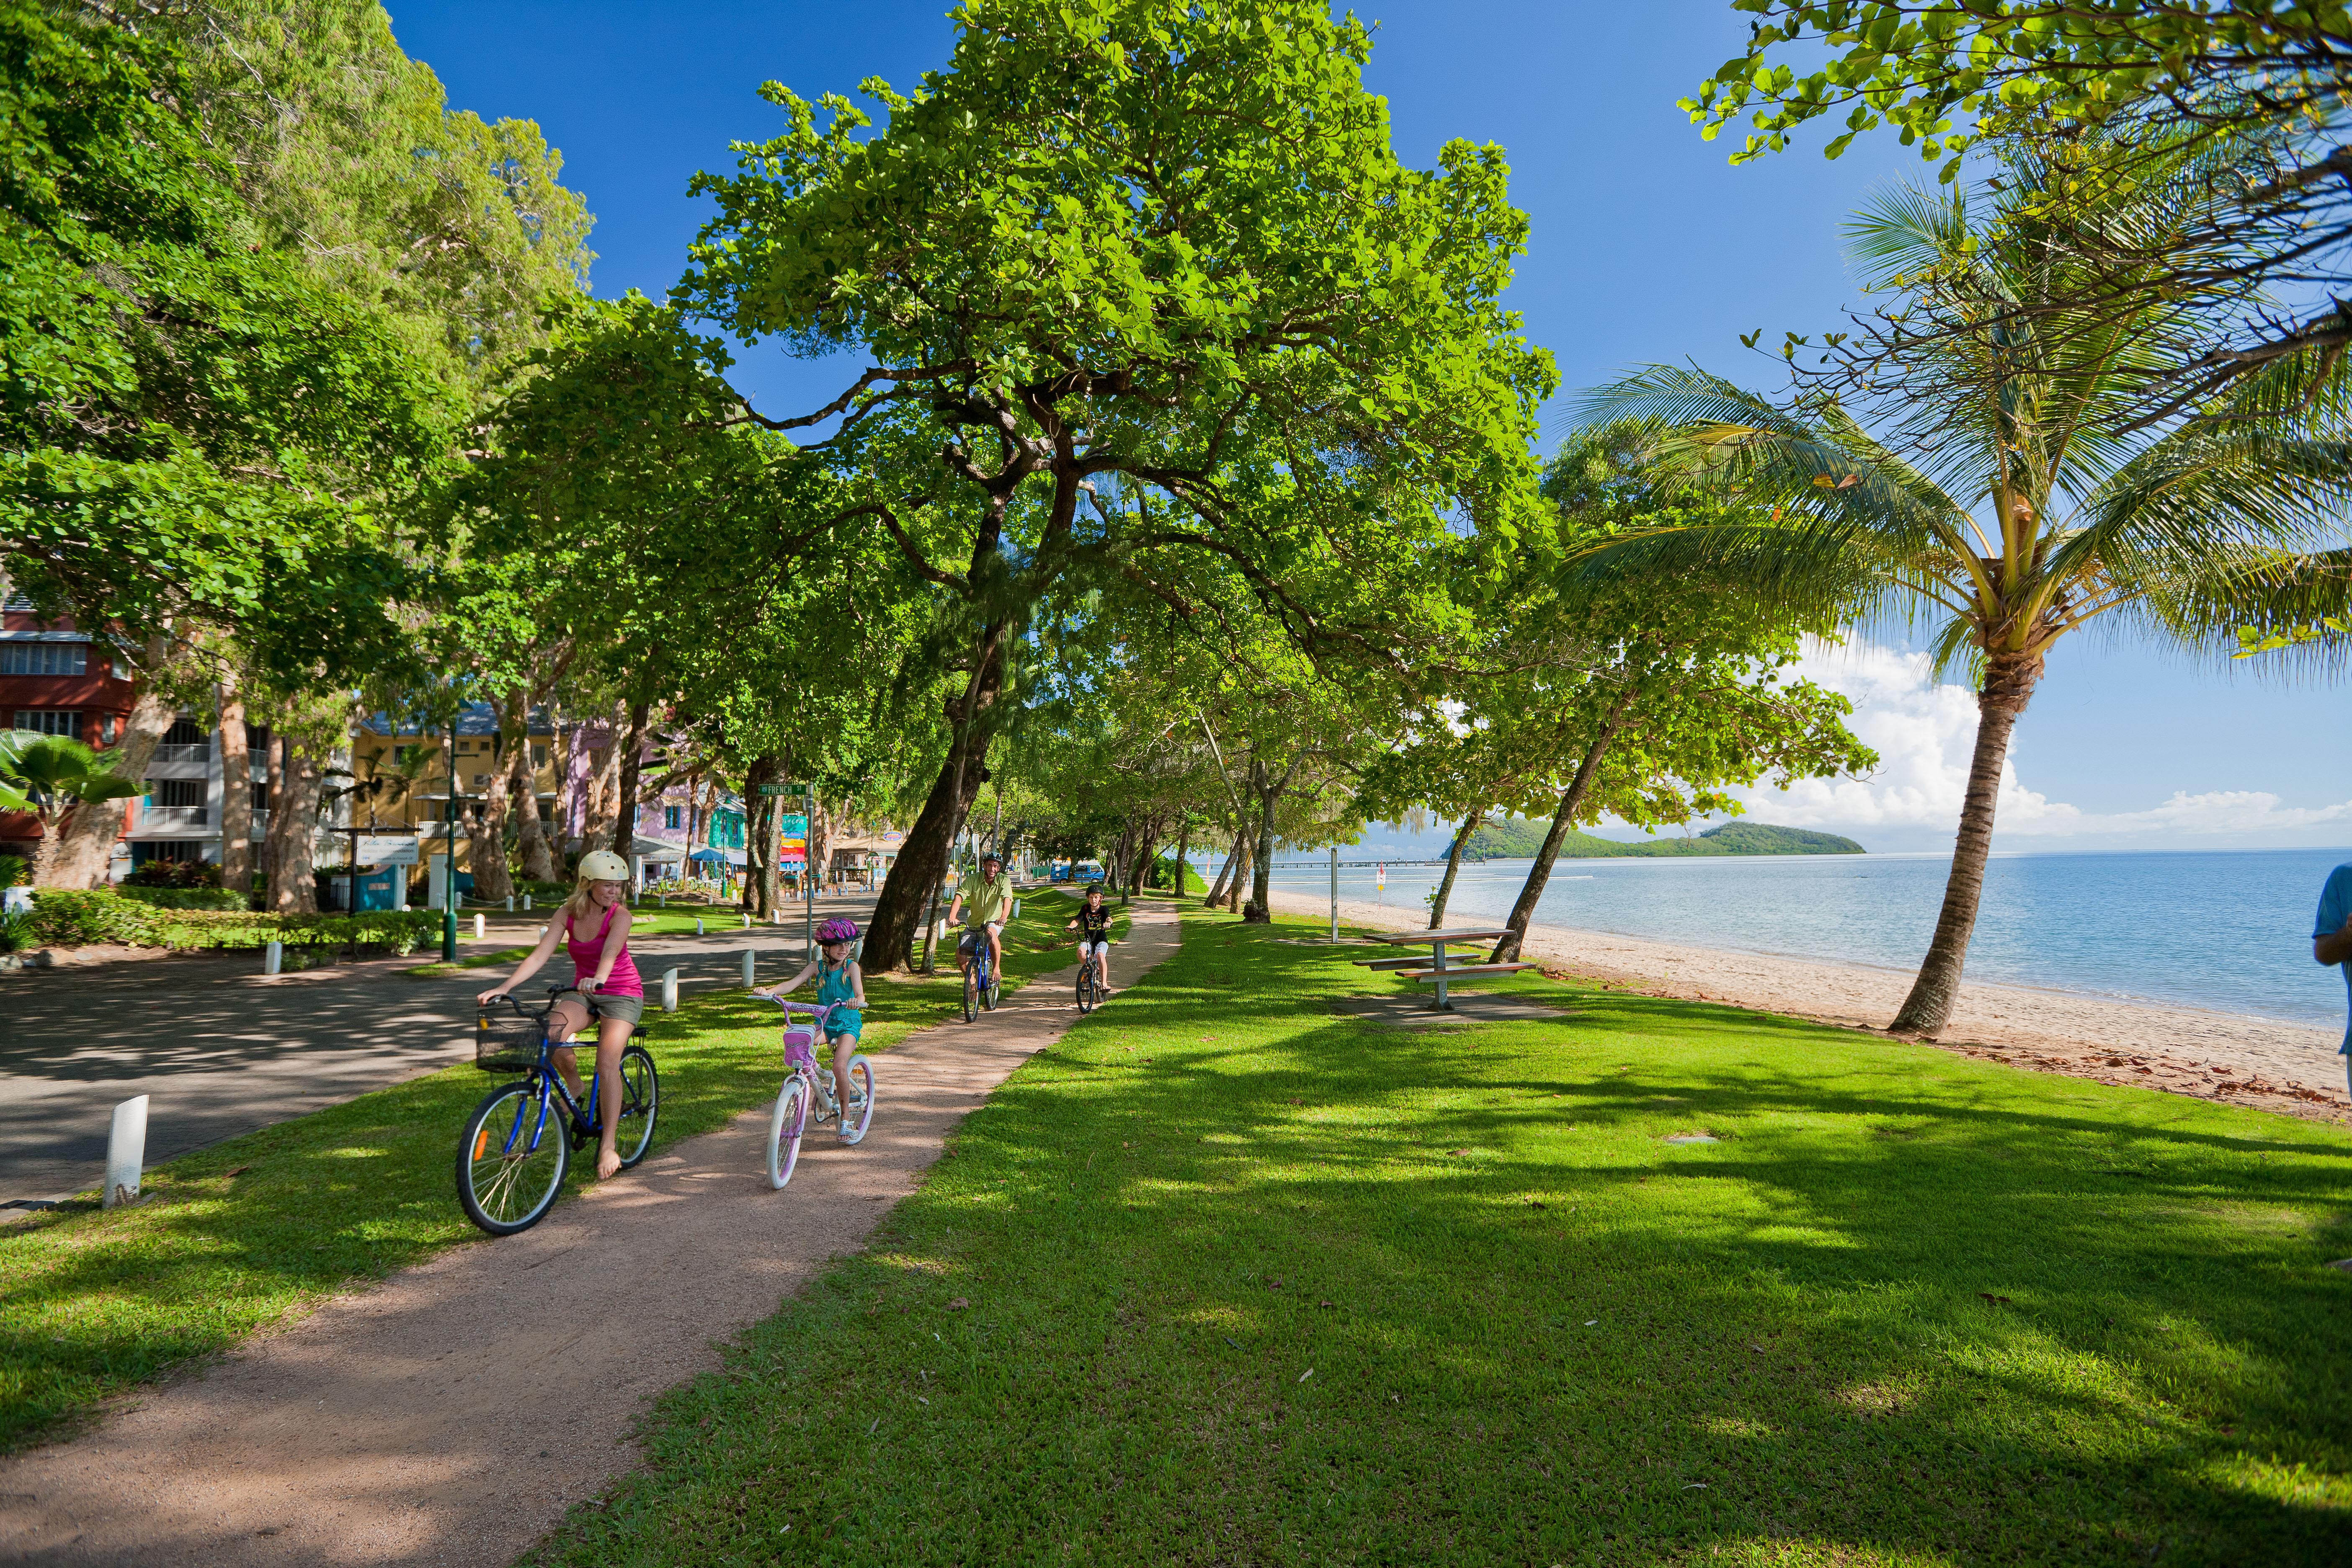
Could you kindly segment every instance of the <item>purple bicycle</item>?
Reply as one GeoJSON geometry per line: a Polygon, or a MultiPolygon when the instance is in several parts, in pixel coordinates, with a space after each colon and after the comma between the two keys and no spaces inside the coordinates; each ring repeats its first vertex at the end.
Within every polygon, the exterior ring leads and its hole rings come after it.
{"type": "Polygon", "coordinates": [[[772,1189],[782,1189],[792,1177],[803,1138],[811,1122],[835,1121],[842,1142],[852,1145],[861,1142],[868,1129],[876,1096],[875,1074],[868,1058],[853,1050],[831,1070],[817,1068],[814,1049],[832,1005],[794,1003],[781,997],[772,997],[785,1013],[784,1038],[787,1072],[772,1110],[767,1152],[767,1173],[772,1189]],[[808,1026],[796,1028],[792,1016],[795,1011],[809,1015],[808,1026]]]}

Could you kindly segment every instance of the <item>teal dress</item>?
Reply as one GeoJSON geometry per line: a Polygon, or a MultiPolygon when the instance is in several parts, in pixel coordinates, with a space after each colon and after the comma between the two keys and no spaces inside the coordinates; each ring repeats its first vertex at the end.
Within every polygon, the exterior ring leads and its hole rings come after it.
{"type": "MultiPolygon", "coordinates": [[[[827,966],[823,970],[815,1001],[822,1005],[850,1003],[856,994],[847,973],[847,964],[836,969],[827,966]]],[[[856,1038],[862,1034],[862,1014],[854,1007],[839,1006],[826,1016],[824,1027],[828,1037],[844,1035],[856,1038]]]]}

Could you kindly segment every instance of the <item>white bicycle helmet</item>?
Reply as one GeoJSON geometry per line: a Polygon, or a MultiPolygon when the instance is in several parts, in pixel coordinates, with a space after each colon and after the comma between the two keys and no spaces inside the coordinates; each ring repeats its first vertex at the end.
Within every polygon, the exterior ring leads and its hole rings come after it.
{"type": "Polygon", "coordinates": [[[627,863],[618,855],[609,850],[596,850],[583,857],[578,865],[578,878],[583,881],[630,881],[632,878],[627,863]]]}

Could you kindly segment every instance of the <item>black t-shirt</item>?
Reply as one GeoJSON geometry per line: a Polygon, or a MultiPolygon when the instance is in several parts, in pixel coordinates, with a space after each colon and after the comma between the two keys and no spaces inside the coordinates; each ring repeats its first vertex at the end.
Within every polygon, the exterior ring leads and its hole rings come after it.
{"type": "Polygon", "coordinates": [[[1113,910],[1106,901],[1099,909],[1091,909],[1081,903],[1076,917],[1082,940],[1091,942],[1108,941],[1108,929],[1113,917],[1113,910]]]}

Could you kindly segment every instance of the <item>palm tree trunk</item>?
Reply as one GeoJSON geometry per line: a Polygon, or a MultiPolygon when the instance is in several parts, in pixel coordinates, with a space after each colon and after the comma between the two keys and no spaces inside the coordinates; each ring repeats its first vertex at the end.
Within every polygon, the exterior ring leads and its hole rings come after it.
{"type": "Polygon", "coordinates": [[[2015,725],[2044,669],[2041,658],[2011,656],[1990,661],[1979,698],[1979,722],[1947,890],[1931,943],[1914,985],[1890,1028],[1890,1032],[1933,1037],[1946,1026],[1957,1001],[1967,951],[1976,921],[1995,820],[1999,784],[2015,725]]]}
{"type": "Polygon", "coordinates": [[[1237,830],[1233,837],[1228,856],[1203,900],[1203,908],[1213,908],[1223,901],[1230,879],[1236,868],[1242,853],[1242,837],[1237,830]]]}
{"type": "Polygon", "coordinates": [[[1444,873],[1433,900],[1428,930],[1441,930],[1465,847],[1475,833],[1484,823],[1485,810],[1483,806],[1474,810],[1465,816],[1451,846],[1444,873]]]}

